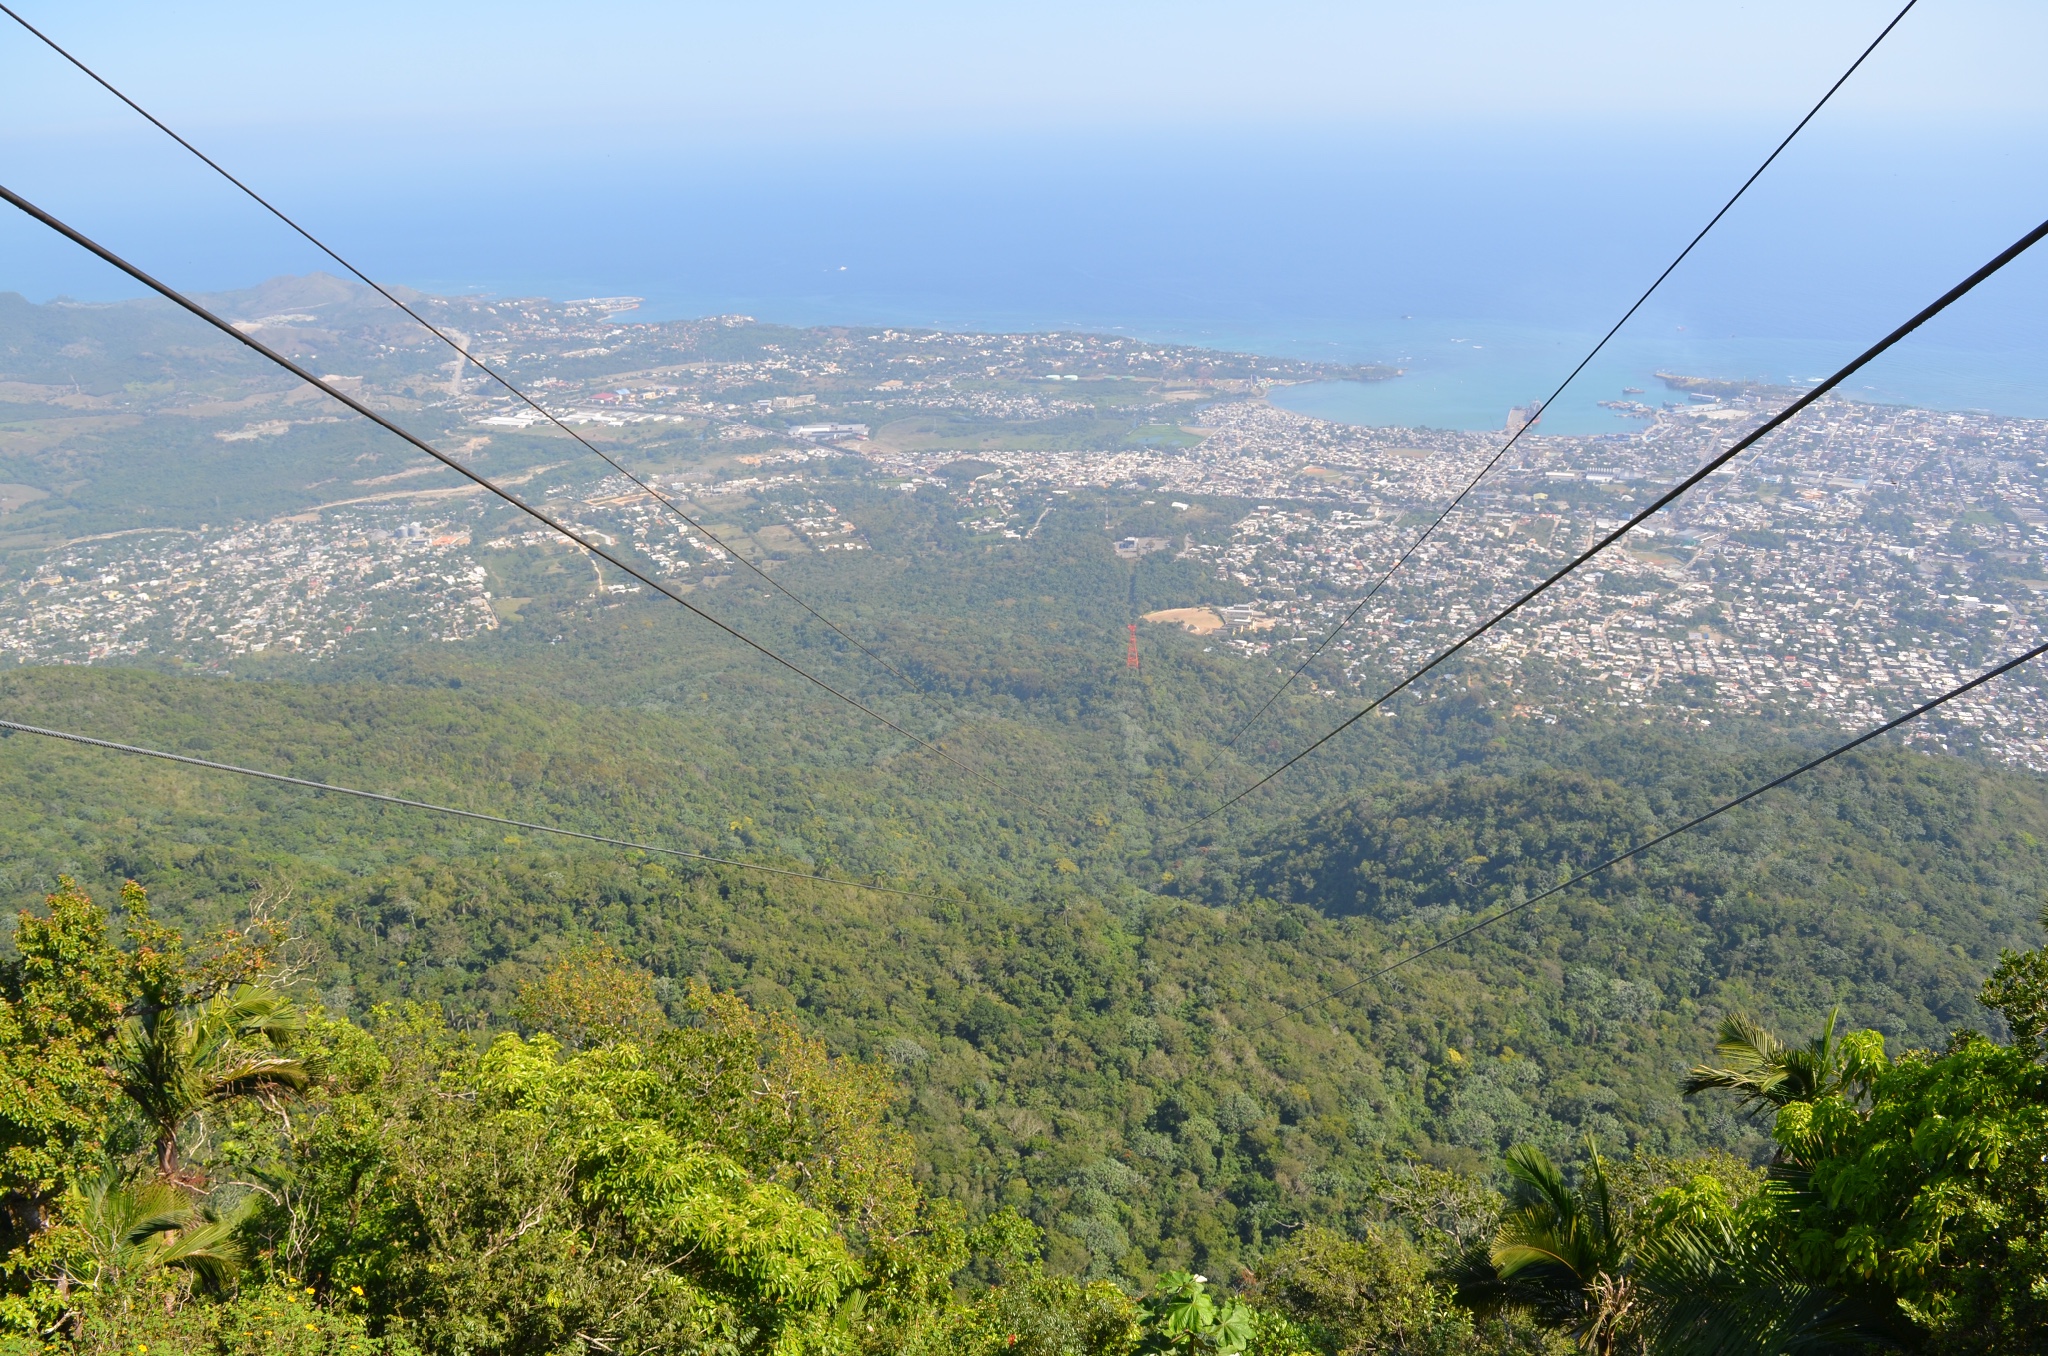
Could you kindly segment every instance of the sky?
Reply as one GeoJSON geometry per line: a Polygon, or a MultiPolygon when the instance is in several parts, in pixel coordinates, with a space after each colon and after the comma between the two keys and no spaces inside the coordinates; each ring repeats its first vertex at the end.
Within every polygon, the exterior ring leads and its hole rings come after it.
{"type": "MultiPolygon", "coordinates": [[[[448,138],[612,133],[643,147],[669,135],[737,141],[1030,131],[1066,135],[1198,126],[1289,130],[1365,121],[1411,124],[1537,118],[1775,119],[1802,107],[1898,7],[1896,0],[1776,0],[1768,4],[1694,0],[1432,0],[1428,4],[1174,1],[1170,3],[764,2],[718,4],[590,0],[567,4],[357,1],[346,5],[19,0],[20,11],[166,116],[204,131],[293,127],[356,135],[445,120],[448,138]]],[[[2048,83],[2037,79],[2048,9],[2032,0],[1927,0],[1847,101],[1849,114],[1897,119],[2022,118],[2048,112],[2048,83]]],[[[0,48],[11,134],[119,123],[102,100],[76,98],[76,80],[16,37],[0,48]]]]}
{"type": "MultiPolygon", "coordinates": [[[[1353,361],[1401,360],[1410,325],[1513,327],[1531,355],[1605,327],[1895,13],[1902,0],[1220,3],[626,3],[137,3],[127,0],[6,1],[383,279],[443,292],[645,295],[650,316],[740,311],[782,321],[1103,328],[1353,361]]],[[[1755,343],[1807,344],[1814,362],[1885,329],[2048,213],[2048,7],[2037,0],[1924,0],[1643,316],[1652,331],[1733,342],[1726,364],[1804,363],[1755,343]]],[[[0,17],[0,180],[183,287],[227,289],[323,262],[33,40],[0,17]]],[[[2048,269],[2027,265],[1927,341],[2024,365],[2047,355],[2048,269]]],[[[0,217],[0,290],[109,300],[135,288],[24,222],[0,217]]]]}

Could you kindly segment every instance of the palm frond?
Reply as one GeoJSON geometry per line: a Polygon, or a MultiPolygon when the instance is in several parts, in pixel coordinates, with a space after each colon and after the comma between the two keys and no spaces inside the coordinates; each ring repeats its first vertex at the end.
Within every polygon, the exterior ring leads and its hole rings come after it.
{"type": "Polygon", "coordinates": [[[1598,1151],[1597,1142],[1588,1136],[1589,1162],[1585,1178],[1577,1197],[1581,1219],[1582,1243],[1593,1252],[1600,1271],[1619,1271],[1626,1261],[1626,1241],[1623,1235],[1625,1225],[1615,1210],[1604,1160],[1598,1151]]]}
{"type": "Polygon", "coordinates": [[[303,1015],[288,996],[260,986],[245,984],[189,1009],[166,1008],[129,1019],[123,1028],[113,1061],[124,1092],[154,1132],[160,1174],[170,1176],[176,1171],[181,1130],[192,1116],[205,1107],[244,1098],[303,1092],[311,1080],[303,1062],[288,1053],[290,1040],[303,1029],[303,1015]]]}
{"type": "Polygon", "coordinates": [[[1576,1190],[1568,1187],[1561,1171],[1537,1148],[1521,1145],[1507,1154],[1507,1169],[1515,1183],[1513,1207],[1504,1215],[1486,1248],[1468,1253],[1452,1271],[1459,1300],[1479,1313],[1523,1312],[1542,1324],[1571,1333],[1583,1346],[1605,1352],[1639,1326],[1627,1223],[1614,1201],[1606,1166],[1595,1142],[1588,1139],[1589,1162],[1576,1190]]]}
{"type": "Polygon", "coordinates": [[[1493,1260],[1490,1247],[1484,1242],[1475,1241],[1463,1250],[1445,1269],[1445,1279],[1450,1283],[1459,1304],[1483,1316],[1500,1313],[1514,1304],[1511,1288],[1502,1278],[1493,1260]]]}
{"type": "Polygon", "coordinates": [[[1717,1222],[1706,1225],[1675,1225],[1663,1235],[1653,1256],[1644,1257],[1636,1276],[1646,1313],[1645,1332],[1652,1350],[1672,1356],[1748,1356],[1766,1351],[1787,1356],[1842,1356],[1896,1349],[1911,1342],[1896,1306],[1880,1297],[1817,1283],[1792,1271],[1779,1250],[1717,1222]]]}
{"type": "Polygon", "coordinates": [[[274,1046],[284,1046],[304,1029],[303,1015],[289,996],[258,986],[244,984],[226,994],[215,996],[202,1007],[195,1024],[196,1043],[215,1049],[256,1039],[274,1046]]]}
{"type": "Polygon", "coordinates": [[[117,1236],[120,1246],[127,1248],[143,1246],[165,1235],[174,1234],[186,1228],[195,1216],[194,1208],[188,1203],[182,1203],[151,1214],[141,1215],[121,1221],[117,1236]]]}
{"type": "Polygon", "coordinates": [[[1737,1092],[1743,1111],[1772,1112],[1790,1104],[1812,1102],[1841,1088],[1845,1075],[1844,1052],[1837,1035],[1841,1009],[1833,1008],[1821,1033],[1802,1047],[1789,1047],[1746,1014],[1724,1016],[1714,1045],[1720,1064],[1695,1066],[1680,1086],[1688,1097],[1711,1089],[1737,1092]]]}
{"type": "Polygon", "coordinates": [[[1560,1215],[1574,1212],[1575,1204],[1561,1172],[1540,1149],[1529,1145],[1517,1145],[1505,1154],[1505,1165],[1509,1174],[1519,1185],[1518,1195],[1523,1205],[1540,1203],[1560,1215]]]}
{"type": "Polygon", "coordinates": [[[1570,1255],[1572,1250],[1555,1240],[1543,1237],[1530,1230],[1532,1236],[1510,1240],[1497,1238],[1489,1254],[1495,1270],[1505,1279],[1511,1279],[1532,1268],[1554,1267],[1579,1279],[1579,1259],[1570,1255]]]}
{"type": "Polygon", "coordinates": [[[1724,1016],[1717,1034],[1716,1051],[1732,1066],[1760,1069],[1770,1067],[1785,1048],[1782,1042],[1767,1028],[1746,1014],[1736,1013],[1724,1016]]]}
{"type": "Polygon", "coordinates": [[[1768,1030],[1743,1013],[1725,1015],[1718,1030],[1715,1048],[1720,1064],[1695,1066],[1681,1084],[1682,1093],[1689,1096],[1710,1090],[1726,1090],[1740,1093],[1743,1108],[1783,1105],[1778,1096],[1785,1079],[1785,1046],[1768,1030]]]}
{"type": "Polygon", "coordinates": [[[183,1188],[159,1178],[141,1179],[110,1171],[88,1185],[71,1189],[69,1211],[84,1231],[98,1274],[89,1284],[101,1285],[159,1268],[187,1270],[199,1287],[216,1291],[232,1281],[245,1257],[236,1235],[245,1212],[216,1217],[183,1188]]]}
{"type": "Polygon", "coordinates": [[[162,1236],[152,1258],[154,1265],[185,1270],[192,1275],[196,1286],[212,1293],[219,1293],[232,1283],[245,1259],[245,1251],[235,1235],[242,1221],[239,1212],[226,1217],[211,1218],[162,1236]]]}
{"type": "Polygon", "coordinates": [[[1502,1274],[1498,1252],[1484,1244],[1474,1244],[1446,1272],[1459,1304],[1484,1317],[1513,1312],[1531,1315],[1541,1322],[1560,1327],[1570,1327],[1582,1317],[1584,1287],[1575,1271],[1551,1258],[1531,1259],[1508,1275],[1502,1274]]]}
{"type": "Polygon", "coordinates": [[[310,1077],[302,1062],[294,1058],[279,1056],[253,1056],[244,1058],[237,1063],[214,1070],[208,1079],[205,1100],[212,1103],[269,1095],[282,1091],[303,1092],[310,1083],[310,1077]]]}
{"type": "Polygon", "coordinates": [[[129,1019],[121,1028],[112,1063],[125,1093],[151,1123],[157,1123],[167,1116],[182,1113],[190,1083],[187,1030],[174,1011],[163,1011],[129,1019]]]}

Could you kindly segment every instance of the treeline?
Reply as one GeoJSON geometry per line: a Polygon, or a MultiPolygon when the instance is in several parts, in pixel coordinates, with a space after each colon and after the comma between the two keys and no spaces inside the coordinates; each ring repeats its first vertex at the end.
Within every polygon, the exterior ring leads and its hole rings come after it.
{"type": "Polygon", "coordinates": [[[1506,1153],[1503,1195],[1482,1180],[1411,1163],[1383,1165],[1374,1217],[1347,1230],[1291,1226],[1230,1278],[1164,1273],[1143,1293],[1048,1266],[1041,1231],[1015,1210],[971,1213],[920,1182],[916,1146],[885,1114],[902,1089],[881,1066],[832,1056],[794,1021],[697,983],[665,1004],[651,977],[602,947],[575,952],[518,989],[512,1032],[465,1033],[429,1005],[376,1006],[360,1024],[328,1014],[305,991],[304,955],[281,920],[263,913],[188,940],[154,918],[142,887],[126,886],[122,928],[68,880],[41,912],[21,914],[0,987],[0,1149],[7,1252],[0,1273],[0,1349],[54,1353],[294,1353],[449,1356],[571,1352],[1000,1353],[1087,1356],[1507,1352],[2036,1351],[2048,1311],[2048,951],[2007,954],[1981,996],[2013,1033],[2009,1044],[1962,1030],[1940,1051],[1888,1056],[1880,1033],[1836,1029],[1789,1047],[1749,1019],[1732,1015],[1682,1091],[1727,1100],[1768,1127],[1775,1150],[1762,1172],[1726,1156],[1606,1155],[1589,1139],[1564,1170],[1531,1144],[1506,1153]]]}

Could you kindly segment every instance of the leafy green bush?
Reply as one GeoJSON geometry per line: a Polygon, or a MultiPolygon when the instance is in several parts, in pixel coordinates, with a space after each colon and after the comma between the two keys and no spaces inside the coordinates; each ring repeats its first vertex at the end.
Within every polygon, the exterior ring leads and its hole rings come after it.
{"type": "Polygon", "coordinates": [[[1457,1305],[1449,1289],[1429,1279],[1427,1262],[1401,1234],[1385,1228],[1370,1228],[1357,1238],[1347,1238],[1326,1228],[1309,1226],[1296,1233],[1261,1265],[1253,1297],[1256,1304],[1275,1309],[1293,1321],[1316,1350],[1338,1356],[1360,1353],[1386,1353],[1390,1356],[1437,1356],[1470,1350],[1476,1341],[1471,1316],[1457,1305]]]}

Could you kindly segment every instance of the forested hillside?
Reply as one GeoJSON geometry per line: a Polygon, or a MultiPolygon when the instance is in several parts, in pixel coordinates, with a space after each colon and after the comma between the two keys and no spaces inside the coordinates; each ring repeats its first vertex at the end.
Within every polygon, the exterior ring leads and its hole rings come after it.
{"type": "Polygon", "coordinates": [[[515,706],[463,690],[216,682],[79,669],[14,674],[3,685],[17,718],[120,735],[146,728],[204,756],[738,854],[936,889],[923,901],[527,840],[518,834],[14,738],[4,745],[6,852],[16,889],[35,892],[66,871],[104,891],[131,877],[192,930],[232,923],[256,892],[285,896],[317,958],[306,980],[334,1013],[427,1001],[465,1029],[511,1025],[518,989],[574,948],[602,942],[644,967],[672,1005],[695,979],[799,1018],[837,1051],[886,1064],[905,1091],[890,1116],[916,1136],[920,1178],[976,1215],[1013,1205],[1047,1230],[1058,1266],[1139,1285],[1179,1264],[1225,1275],[1301,1220],[1357,1224],[1376,1210],[1375,1174],[1406,1159],[1480,1173],[1516,1142],[1564,1153],[1589,1133],[1614,1150],[1757,1152],[1758,1131],[1725,1108],[1681,1102],[1671,1072],[1700,1055],[1724,1013],[1745,1011],[1800,1030],[1834,1007],[1911,1045],[1932,1046],[1976,1019],[1975,990],[2002,948],[2030,945],[2042,905],[2048,796],[2033,778],[1905,752],[1877,750],[1547,906],[1304,1016],[1288,1009],[1775,769],[1783,754],[1722,754],[1625,730],[1576,730],[1504,759],[1522,771],[1451,771],[1390,781],[1352,806],[1142,887],[1143,856],[1112,854],[1073,874],[1035,860],[1029,820],[1012,829],[1023,880],[1006,889],[947,859],[921,824],[956,842],[962,813],[981,813],[992,843],[1006,820],[937,784],[888,819],[832,821],[829,781],[807,798],[850,838],[901,836],[893,858],[838,857],[830,842],[771,836],[717,799],[737,783],[677,757],[689,726],[658,712],[515,706]],[[1095,888],[1113,866],[1129,884],[1095,888]]]}

